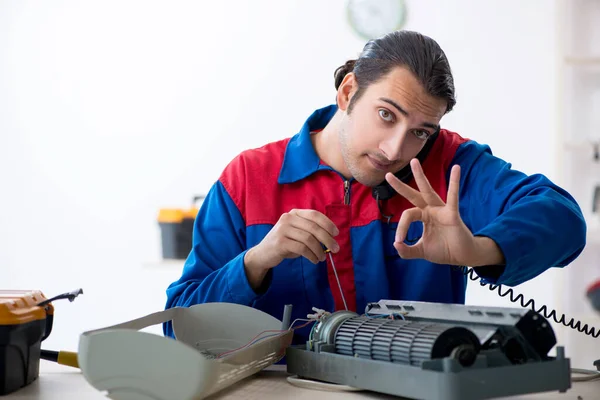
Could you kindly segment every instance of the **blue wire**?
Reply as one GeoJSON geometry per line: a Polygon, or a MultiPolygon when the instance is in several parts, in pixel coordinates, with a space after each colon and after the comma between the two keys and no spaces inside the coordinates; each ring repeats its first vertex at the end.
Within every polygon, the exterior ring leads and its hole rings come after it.
{"type": "Polygon", "coordinates": [[[365,315],[370,318],[376,319],[377,318],[388,318],[392,316],[395,318],[399,318],[403,320],[405,320],[405,319],[404,315],[400,314],[385,314],[375,315],[371,315],[367,312],[366,311],[365,315]]]}

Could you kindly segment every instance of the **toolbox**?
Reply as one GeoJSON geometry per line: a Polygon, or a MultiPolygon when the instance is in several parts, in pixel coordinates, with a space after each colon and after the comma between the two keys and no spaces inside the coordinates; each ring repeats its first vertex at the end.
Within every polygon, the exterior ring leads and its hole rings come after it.
{"type": "Polygon", "coordinates": [[[0,396],[14,392],[21,388],[30,384],[38,378],[39,372],[40,359],[48,360],[71,366],[77,366],[77,353],[65,352],[56,352],[41,348],[41,343],[51,334],[54,317],[54,309],[52,302],[63,299],[67,299],[71,302],[84,291],[80,289],[57,295],[48,300],[40,290],[0,290],[0,396]]]}
{"type": "Polygon", "coordinates": [[[203,195],[193,196],[192,205],[189,209],[171,208],[164,208],[159,210],[158,221],[161,232],[162,259],[186,259],[192,248],[193,228],[195,219],[199,210],[197,203],[200,200],[205,199],[203,195]]]}
{"type": "Polygon", "coordinates": [[[0,290],[0,395],[9,394],[33,382],[39,376],[39,368],[41,348],[41,342],[48,337],[52,329],[54,309],[41,291],[33,290],[14,291],[0,290]]]}

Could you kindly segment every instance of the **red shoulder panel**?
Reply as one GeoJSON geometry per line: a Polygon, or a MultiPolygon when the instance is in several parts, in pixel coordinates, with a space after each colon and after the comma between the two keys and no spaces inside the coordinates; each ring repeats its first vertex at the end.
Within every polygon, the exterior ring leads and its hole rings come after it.
{"type": "Polygon", "coordinates": [[[241,213],[246,225],[258,223],[263,220],[271,221],[275,215],[272,211],[274,207],[280,200],[276,194],[278,185],[277,181],[283,160],[287,144],[291,138],[287,138],[276,142],[273,142],[259,148],[244,151],[237,156],[226,166],[219,179],[241,213]]]}

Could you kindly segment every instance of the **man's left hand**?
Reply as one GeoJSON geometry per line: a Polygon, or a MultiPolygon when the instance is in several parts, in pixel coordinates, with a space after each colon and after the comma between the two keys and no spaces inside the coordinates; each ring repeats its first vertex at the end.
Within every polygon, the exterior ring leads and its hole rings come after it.
{"type": "Polygon", "coordinates": [[[419,192],[401,181],[391,173],[386,174],[386,179],[397,192],[411,202],[416,207],[403,211],[398,224],[394,245],[400,256],[405,259],[422,258],[434,263],[475,267],[487,265],[499,265],[504,264],[504,258],[500,249],[494,241],[488,237],[474,236],[461,218],[459,211],[459,199],[460,165],[454,165],[451,171],[446,204],[433,189],[425,176],[418,159],[413,159],[410,164],[419,192]],[[423,235],[415,245],[408,245],[404,243],[410,224],[420,220],[423,224],[423,235]]]}

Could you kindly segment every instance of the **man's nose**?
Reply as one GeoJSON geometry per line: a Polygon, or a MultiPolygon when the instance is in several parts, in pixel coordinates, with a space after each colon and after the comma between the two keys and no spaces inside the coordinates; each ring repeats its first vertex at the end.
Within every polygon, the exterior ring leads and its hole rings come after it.
{"type": "Polygon", "coordinates": [[[391,135],[379,144],[380,149],[385,155],[391,163],[402,159],[402,155],[403,145],[407,137],[406,132],[403,130],[392,135],[391,135]]]}

